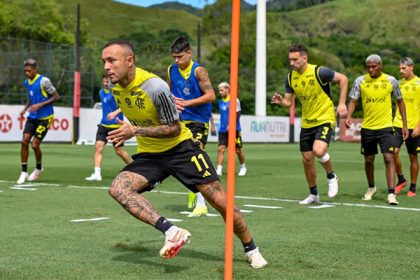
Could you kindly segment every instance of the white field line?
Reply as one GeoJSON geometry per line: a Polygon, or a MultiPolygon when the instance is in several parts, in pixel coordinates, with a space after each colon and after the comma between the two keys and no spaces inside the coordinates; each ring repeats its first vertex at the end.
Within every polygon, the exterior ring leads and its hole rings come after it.
{"type": "Polygon", "coordinates": [[[258,208],[273,209],[282,209],[283,207],[276,206],[272,206],[258,205],[249,204],[245,204],[244,206],[254,208],[258,208]]]}
{"type": "Polygon", "coordinates": [[[83,186],[69,185],[68,188],[84,189],[94,189],[107,190],[110,188],[108,187],[91,186],[83,186]]]}
{"type": "MultiPolygon", "coordinates": [[[[26,182],[28,183],[20,184],[20,186],[61,186],[61,184],[44,183],[30,182],[26,182]]],[[[6,181],[0,180],[0,183],[11,183],[17,185],[15,181],[6,181]]]]}
{"type": "MultiPolygon", "coordinates": [[[[205,216],[211,217],[215,217],[220,216],[219,214],[209,213],[208,212],[205,216]]],[[[193,212],[187,211],[181,211],[180,214],[188,215],[192,213],[193,212]]]]}
{"type": "Polygon", "coordinates": [[[72,222],[85,222],[98,221],[112,219],[109,217],[98,217],[96,218],[80,219],[76,219],[70,221],[72,222]]]}
{"type": "Polygon", "coordinates": [[[31,191],[35,191],[39,189],[35,188],[27,188],[20,185],[15,185],[14,187],[10,187],[10,189],[19,190],[31,191]]]}
{"type": "MultiPolygon", "coordinates": [[[[412,208],[396,206],[374,205],[365,204],[361,203],[350,203],[328,202],[323,203],[319,203],[322,205],[330,205],[341,206],[356,207],[377,208],[382,209],[399,210],[420,212],[420,208],[412,208]]],[[[298,203],[300,200],[285,199],[279,198],[255,197],[245,196],[235,196],[236,199],[260,200],[263,201],[274,201],[283,202],[298,203]]],[[[91,189],[97,189],[108,190],[108,187],[83,186],[79,186],[54,184],[45,184],[47,185],[56,186],[60,186],[72,188],[91,189]]],[[[159,193],[181,195],[187,195],[187,192],[177,192],[167,191],[153,190],[152,193],[159,193]]],[[[0,180],[0,183],[10,183],[14,184],[14,181],[6,181],[0,180]]],[[[20,189],[25,189],[23,188],[17,188],[20,189]]]]}
{"type": "Polygon", "coordinates": [[[335,207],[335,205],[327,204],[321,204],[323,205],[314,206],[310,206],[307,208],[315,209],[330,208],[335,207]]]}
{"type": "Polygon", "coordinates": [[[183,220],[182,219],[168,218],[167,219],[168,221],[173,222],[182,222],[183,220]]]}

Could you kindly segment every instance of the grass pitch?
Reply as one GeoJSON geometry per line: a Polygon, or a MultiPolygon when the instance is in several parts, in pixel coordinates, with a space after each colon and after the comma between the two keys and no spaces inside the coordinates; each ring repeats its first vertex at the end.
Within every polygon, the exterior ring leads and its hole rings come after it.
{"type": "MultiPolygon", "coordinates": [[[[176,258],[169,260],[160,259],[158,252],[164,241],[163,235],[151,227],[137,221],[122,209],[107,193],[107,188],[115,175],[124,164],[113,152],[112,147],[105,147],[102,182],[88,182],[83,179],[93,172],[93,146],[81,146],[61,144],[43,144],[45,170],[38,182],[15,189],[15,184],[20,172],[20,144],[0,144],[0,279],[223,279],[224,267],[224,223],[220,216],[195,218],[189,218],[180,212],[187,211],[187,190],[171,177],[154,191],[145,195],[166,218],[182,220],[174,223],[192,232],[192,241],[182,249],[176,258]],[[73,220],[103,218],[96,221],[77,221],[73,220]]],[[[325,174],[318,163],[318,186],[323,204],[316,208],[298,205],[297,201],[306,197],[308,193],[297,144],[244,144],[248,171],[247,175],[236,179],[236,204],[242,209],[252,211],[244,214],[256,242],[269,264],[266,268],[258,270],[250,268],[243,258],[243,250],[239,240],[235,239],[233,279],[418,279],[420,273],[418,240],[420,240],[420,197],[407,198],[404,191],[398,198],[400,205],[392,207],[387,206],[384,164],[381,155],[377,156],[375,173],[378,192],[373,201],[364,203],[361,199],[367,187],[359,145],[339,142],[331,144],[330,152],[335,170],[339,177],[340,191],[335,199],[328,199],[325,174]],[[279,208],[262,208],[254,206],[274,206],[279,208]]],[[[408,157],[403,148],[402,155],[405,174],[409,178],[408,157]]],[[[207,150],[215,161],[217,145],[209,143],[207,150]]],[[[34,156],[31,150],[29,170],[34,168],[34,156]]],[[[135,153],[135,146],[125,147],[131,154],[135,153]]],[[[226,174],[221,179],[225,184],[226,174]]]]}

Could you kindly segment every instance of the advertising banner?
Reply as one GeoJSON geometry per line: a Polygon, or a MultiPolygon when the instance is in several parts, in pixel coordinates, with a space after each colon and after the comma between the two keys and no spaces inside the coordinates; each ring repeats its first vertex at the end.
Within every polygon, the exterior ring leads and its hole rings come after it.
{"type": "Polygon", "coordinates": [[[348,128],[346,127],[344,119],[340,119],[339,128],[339,139],[344,142],[360,142],[361,140],[361,132],[362,120],[364,119],[352,119],[353,121],[352,125],[348,128]]]}
{"type": "MultiPolygon", "coordinates": [[[[0,105],[0,141],[5,142],[10,142],[21,141],[26,120],[27,113],[21,118],[19,114],[24,107],[21,105],[0,105]]],[[[54,107],[54,118],[50,128],[46,136],[43,141],[46,142],[72,142],[72,127],[73,123],[72,108],[54,107]]]]}
{"type": "MultiPolygon", "coordinates": [[[[288,117],[260,116],[243,115],[240,120],[242,129],[242,136],[244,143],[280,143],[285,143],[289,142],[290,129],[288,117]]],[[[14,142],[21,141],[26,118],[21,118],[19,114],[23,107],[22,105],[0,105],[0,141],[5,142],[14,142]]],[[[54,107],[55,113],[53,122],[50,129],[45,137],[44,142],[72,142],[72,137],[73,121],[72,108],[54,107]]],[[[80,122],[79,139],[78,144],[94,144],[96,138],[97,126],[100,122],[102,115],[102,109],[80,108],[80,122]]],[[[295,142],[299,142],[300,118],[295,118],[295,142]]],[[[220,125],[220,117],[217,113],[213,115],[217,132],[220,125]]],[[[218,135],[209,135],[208,142],[218,142],[218,135]]],[[[135,144],[135,137],[125,142],[128,144],[135,144]]]]}

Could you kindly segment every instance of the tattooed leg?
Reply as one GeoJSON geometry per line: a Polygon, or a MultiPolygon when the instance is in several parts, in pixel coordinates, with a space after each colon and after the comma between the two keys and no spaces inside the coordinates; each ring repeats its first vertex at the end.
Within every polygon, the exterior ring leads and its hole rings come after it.
{"type": "Polygon", "coordinates": [[[148,183],[146,178],[138,174],[131,172],[125,171],[118,174],[116,178],[113,181],[109,190],[109,194],[128,212],[133,216],[138,219],[150,225],[154,226],[156,222],[160,217],[160,216],[149,201],[142,195],[137,192],[147,187],[148,183]]]}
{"type": "MultiPolygon", "coordinates": [[[[220,213],[226,222],[226,195],[221,185],[220,181],[216,181],[208,184],[201,185],[197,186],[198,190],[202,193],[206,200],[208,202],[220,213]]],[[[252,237],[247,225],[238,207],[235,206],[234,211],[234,232],[243,243],[251,242],[252,237]]]]}

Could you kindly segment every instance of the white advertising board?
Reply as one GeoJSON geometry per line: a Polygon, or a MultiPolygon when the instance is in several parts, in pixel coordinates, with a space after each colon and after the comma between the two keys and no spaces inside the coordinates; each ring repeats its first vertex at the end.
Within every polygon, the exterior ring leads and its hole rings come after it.
{"type": "MultiPolygon", "coordinates": [[[[242,136],[244,143],[260,142],[269,143],[289,142],[290,129],[288,117],[258,116],[243,115],[241,118],[242,136]]],[[[0,141],[5,142],[10,142],[21,141],[26,118],[20,118],[19,113],[24,106],[18,105],[0,105],[0,141]]],[[[46,142],[72,142],[72,129],[73,123],[72,108],[54,107],[55,115],[53,123],[44,140],[46,142]]],[[[79,121],[80,127],[78,144],[94,144],[97,130],[97,125],[100,121],[102,114],[102,109],[81,108],[79,121]]],[[[295,118],[295,130],[294,134],[295,142],[299,141],[300,122],[300,118],[295,118]]],[[[214,114],[215,125],[218,131],[220,124],[220,115],[214,114]]],[[[217,142],[219,137],[209,135],[208,142],[217,142]]],[[[126,142],[129,144],[135,144],[135,137],[126,142]]]]}
{"type": "MultiPolygon", "coordinates": [[[[10,142],[21,141],[26,120],[27,112],[22,119],[19,114],[24,107],[21,105],[0,105],[0,141],[5,142],[10,142]]],[[[72,108],[54,107],[54,118],[50,128],[43,142],[71,142],[72,138],[73,121],[72,112],[72,108]]]]}

